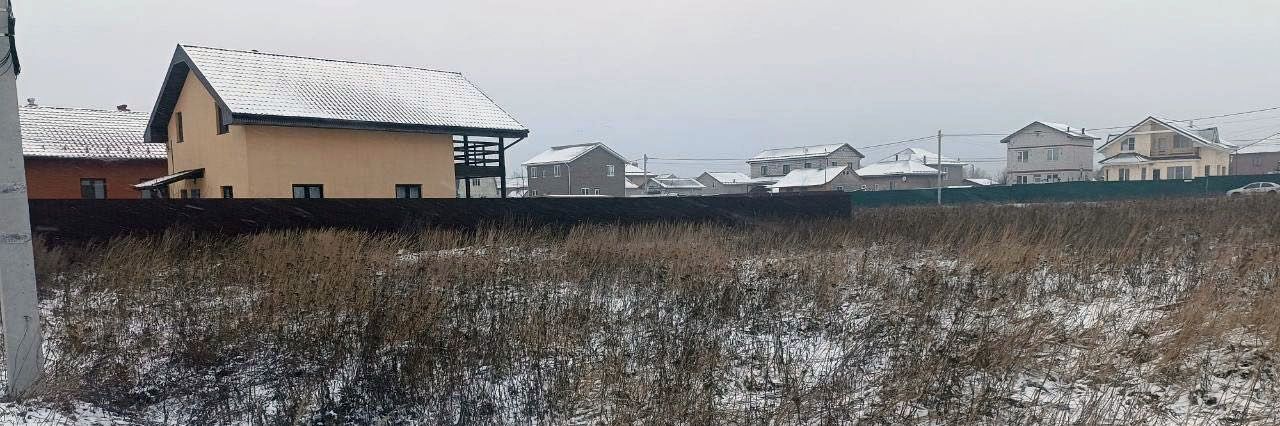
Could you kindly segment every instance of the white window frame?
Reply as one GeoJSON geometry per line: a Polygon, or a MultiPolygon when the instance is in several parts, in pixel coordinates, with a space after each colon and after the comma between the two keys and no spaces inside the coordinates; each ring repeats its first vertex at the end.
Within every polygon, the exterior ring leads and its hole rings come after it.
{"type": "Polygon", "coordinates": [[[1061,154],[1061,148],[1051,147],[1052,148],[1047,148],[1046,152],[1047,160],[1052,162],[1060,160],[1061,154]]]}
{"type": "Polygon", "coordinates": [[[557,177],[557,178],[561,176],[560,171],[560,166],[561,165],[557,164],[552,166],[553,173],[553,177],[557,177]]]}
{"type": "Polygon", "coordinates": [[[611,177],[617,176],[616,175],[616,169],[615,165],[609,164],[611,165],[605,165],[605,168],[606,176],[611,177]]]}
{"type": "Polygon", "coordinates": [[[1026,163],[1029,161],[1030,151],[1028,150],[1015,150],[1016,156],[1016,162],[1022,163],[1026,163]]]}

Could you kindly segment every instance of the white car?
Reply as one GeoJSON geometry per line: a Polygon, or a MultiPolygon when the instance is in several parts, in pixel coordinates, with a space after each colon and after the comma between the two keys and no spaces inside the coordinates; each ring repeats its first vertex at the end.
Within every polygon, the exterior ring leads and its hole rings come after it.
{"type": "Polygon", "coordinates": [[[1237,189],[1229,190],[1227,193],[1228,196],[1235,196],[1253,194],[1280,194],[1280,184],[1269,182],[1254,182],[1237,189]]]}

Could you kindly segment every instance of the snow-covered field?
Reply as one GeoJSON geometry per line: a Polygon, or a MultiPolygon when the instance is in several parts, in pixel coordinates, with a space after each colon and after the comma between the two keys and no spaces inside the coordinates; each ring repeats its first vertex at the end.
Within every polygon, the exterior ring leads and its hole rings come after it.
{"type": "MultiPolygon", "coordinates": [[[[1142,206],[1083,206],[985,207],[943,223],[933,217],[955,210],[889,210],[846,223],[592,227],[538,233],[489,231],[466,235],[443,231],[408,237],[335,232],[285,233],[219,241],[179,238],[122,241],[77,252],[43,251],[42,288],[51,378],[34,400],[0,405],[0,424],[408,423],[413,424],[777,423],[970,424],[1269,424],[1280,414],[1273,343],[1280,330],[1275,289],[1278,225],[1233,226],[1206,209],[1204,220],[1156,223],[1142,206]],[[1088,229],[1060,225],[1088,223],[1098,217],[1111,222],[1088,229]],[[139,261],[138,250],[164,254],[139,261]]],[[[1238,202],[1233,209],[1265,214],[1276,208],[1238,202]]]]}

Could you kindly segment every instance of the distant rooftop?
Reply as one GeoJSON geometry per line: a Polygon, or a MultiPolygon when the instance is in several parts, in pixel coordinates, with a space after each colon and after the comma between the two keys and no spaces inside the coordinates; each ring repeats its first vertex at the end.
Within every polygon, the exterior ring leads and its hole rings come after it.
{"type": "Polygon", "coordinates": [[[834,166],[836,167],[801,169],[793,170],[780,179],[774,184],[769,187],[773,188],[788,188],[805,187],[825,185],[835,179],[849,167],[847,166],[834,166]]]}
{"type": "Polygon", "coordinates": [[[864,177],[891,176],[914,175],[936,175],[938,170],[921,162],[904,159],[903,160],[888,162],[879,162],[860,168],[854,172],[858,175],[864,177]]]}
{"type": "Polygon", "coordinates": [[[672,178],[653,178],[652,181],[662,188],[667,189],[701,189],[706,187],[694,179],[690,178],[670,177],[672,178]]]}
{"type": "MultiPolygon", "coordinates": [[[[901,161],[911,161],[923,164],[934,165],[938,163],[938,154],[921,148],[908,148],[891,155],[879,161],[879,163],[893,163],[901,161]]],[[[940,162],[945,165],[961,165],[966,164],[954,159],[943,156],[940,162]]]]}
{"type": "Polygon", "coordinates": [[[602,143],[588,143],[581,144],[558,146],[552,147],[538,154],[521,164],[523,166],[530,166],[565,163],[571,162],[591,151],[597,148],[600,148],[619,158],[623,158],[602,143]]]}
{"type": "MultiPolygon", "coordinates": [[[[747,161],[750,162],[755,162],[775,160],[820,157],[829,155],[844,146],[848,146],[848,144],[842,143],[830,144],[787,148],[771,149],[763,150],[747,161]]],[[[854,152],[858,157],[862,157],[862,154],[857,152],[854,148],[854,152]]]]}
{"type": "Polygon", "coordinates": [[[149,115],[145,112],[40,106],[23,106],[18,110],[22,137],[21,145],[24,156],[34,157],[104,159],[166,159],[166,145],[144,143],[143,136],[149,115]]]}

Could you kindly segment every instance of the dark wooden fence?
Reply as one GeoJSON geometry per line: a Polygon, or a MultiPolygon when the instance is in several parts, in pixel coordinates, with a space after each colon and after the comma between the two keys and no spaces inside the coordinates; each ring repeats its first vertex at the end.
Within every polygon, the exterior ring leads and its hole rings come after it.
{"type": "Polygon", "coordinates": [[[96,239],[131,233],[152,234],[174,229],[211,233],[236,234],[282,229],[335,228],[386,232],[409,231],[426,227],[473,228],[484,224],[507,223],[525,226],[568,225],[583,223],[642,223],[672,221],[689,221],[743,223],[761,219],[849,217],[852,208],[848,195],[843,193],[814,193],[801,196],[603,198],[459,199],[334,199],[312,200],[278,199],[112,200],[30,200],[32,223],[35,232],[57,239],[96,239]]]}

